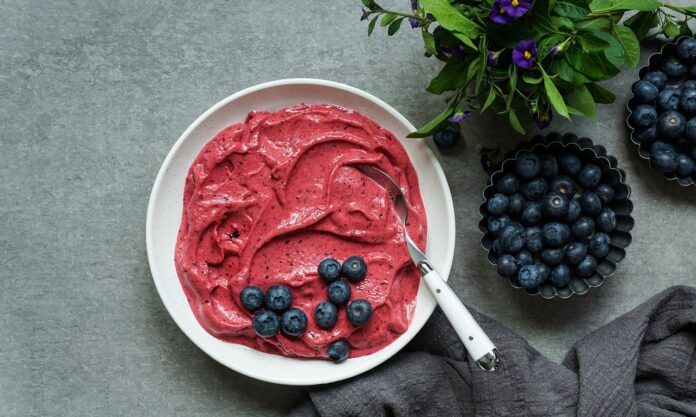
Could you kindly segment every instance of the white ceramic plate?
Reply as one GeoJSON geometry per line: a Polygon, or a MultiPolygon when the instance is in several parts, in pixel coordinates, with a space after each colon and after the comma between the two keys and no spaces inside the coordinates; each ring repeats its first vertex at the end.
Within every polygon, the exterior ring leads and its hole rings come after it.
{"type": "Polygon", "coordinates": [[[261,84],[241,91],[221,101],[208,110],[187,128],[168,154],[156,178],[149,202],[146,226],[147,253],[154,282],[166,308],[183,332],[201,349],[220,363],[247,376],[274,383],[293,385],[310,385],[334,382],[355,376],[380,364],[396,353],[415,336],[432,313],[436,304],[427,287],[421,282],[417,296],[417,304],[414,318],[408,330],[387,347],[371,355],[349,359],[339,365],[325,360],[287,358],[261,352],[244,346],[222,341],[207,333],[194,316],[185,296],[175,269],[174,250],[182,214],[184,182],[190,165],[204,145],[225,127],[244,120],[248,112],[259,109],[274,110],[301,103],[329,103],[356,110],[377,122],[400,138],[417,172],[428,224],[427,248],[426,254],[444,278],[448,277],[453,257],[455,241],[455,225],[452,198],[443,172],[433,153],[422,140],[404,138],[414,129],[412,124],[392,107],[375,97],[358,89],[334,82],[312,79],[287,79],[261,84]]]}

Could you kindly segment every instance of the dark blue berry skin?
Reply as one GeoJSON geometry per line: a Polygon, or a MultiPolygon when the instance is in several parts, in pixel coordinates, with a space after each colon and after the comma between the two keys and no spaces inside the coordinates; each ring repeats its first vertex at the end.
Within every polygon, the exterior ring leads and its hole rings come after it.
{"type": "Polygon", "coordinates": [[[568,285],[571,276],[570,272],[570,268],[565,264],[560,264],[555,267],[551,270],[550,281],[554,286],[558,288],[562,288],[568,285]]]}
{"type": "Polygon", "coordinates": [[[563,250],[558,248],[553,249],[549,248],[545,249],[541,252],[541,261],[548,265],[553,266],[559,264],[563,259],[565,255],[563,250]]]}
{"type": "Polygon", "coordinates": [[[652,127],[635,132],[633,136],[640,144],[644,146],[648,146],[654,142],[657,138],[657,128],[653,125],[652,127]]]}
{"type": "Polygon", "coordinates": [[[578,176],[578,181],[581,186],[586,188],[593,189],[598,185],[600,181],[602,176],[602,172],[600,168],[593,164],[588,164],[583,167],[578,176]]]}
{"type": "Polygon", "coordinates": [[[521,215],[521,219],[522,223],[528,226],[534,225],[538,224],[541,220],[542,216],[541,205],[539,202],[533,201],[527,203],[521,215]]]}
{"type": "Polygon", "coordinates": [[[499,237],[502,248],[505,253],[514,254],[518,252],[524,247],[526,240],[526,230],[521,224],[513,222],[503,229],[499,237]]]}
{"type": "Polygon", "coordinates": [[[677,169],[675,170],[675,174],[680,177],[688,177],[694,172],[695,166],[693,159],[689,156],[685,154],[677,154],[676,158],[677,160],[677,169]]]}
{"type": "Polygon", "coordinates": [[[615,192],[613,188],[607,184],[599,184],[595,189],[595,193],[599,198],[602,203],[605,207],[612,202],[615,196],[615,192]]]}
{"type": "Polygon", "coordinates": [[[639,80],[632,85],[632,91],[636,99],[641,103],[652,103],[656,101],[658,97],[659,93],[659,89],[649,81],[639,80]]]}
{"type": "Polygon", "coordinates": [[[689,71],[688,76],[689,79],[696,79],[696,65],[693,65],[689,71]]]}
{"type": "Polygon", "coordinates": [[[336,363],[341,362],[348,358],[350,352],[350,348],[348,343],[344,340],[339,340],[330,344],[328,348],[328,355],[331,360],[336,363]]]}
{"type": "Polygon", "coordinates": [[[593,275],[597,269],[598,263],[596,258],[591,255],[587,255],[575,266],[575,272],[579,277],[583,277],[587,278],[593,275]]]}
{"type": "Polygon", "coordinates": [[[590,239],[588,245],[588,250],[591,255],[598,259],[604,258],[609,252],[610,248],[611,239],[608,234],[602,233],[595,233],[590,239]]]}
{"type": "Polygon", "coordinates": [[[656,124],[658,135],[661,138],[675,139],[681,136],[686,127],[686,120],[682,114],[676,111],[667,111],[659,115],[656,124]]]}
{"type": "Polygon", "coordinates": [[[280,328],[280,319],[275,312],[268,310],[262,310],[255,313],[253,320],[253,327],[256,334],[261,337],[266,338],[274,336],[277,334],[280,328]]]}
{"type": "Polygon", "coordinates": [[[539,175],[541,171],[541,163],[540,158],[536,155],[530,152],[524,152],[517,156],[515,163],[515,171],[520,177],[524,179],[529,180],[539,175]]]}
{"type": "Polygon", "coordinates": [[[594,216],[598,214],[602,210],[602,205],[601,201],[597,195],[593,192],[589,191],[583,191],[580,196],[579,202],[582,208],[583,212],[589,215],[594,216]]]}
{"type": "Polygon", "coordinates": [[[696,80],[688,80],[683,83],[682,83],[680,87],[681,87],[682,91],[687,90],[696,90],[696,80]]]}
{"type": "Polygon", "coordinates": [[[508,213],[511,215],[517,215],[521,213],[524,209],[526,201],[523,196],[519,193],[515,193],[509,197],[509,202],[508,213]]]}
{"type": "Polygon", "coordinates": [[[447,128],[441,131],[434,134],[433,137],[434,143],[440,148],[448,149],[454,147],[459,142],[461,135],[460,131],[458,129],[448,126],[447,128]]]}
{"type": "Polygon", "coordinates": [[[653,71],[646,73],[642,79],[649,82],[656,86],[658,90],[662,90],[666,86],[668,79],[667,75],[662,72],[663,71],[653,71]]]}
{"type": "Polygon", "coordinates": [[[281,330],[286,334],[290,336],[299,336],[306,330],[308,322],[306,314],[301,309],[295,308],[291,308],[286,310],[281,317],[281,330]]]}
{"type": "Polygon", "coordinates": [[[570,200],[577,190],[577,186],[574,180],[567,176],[563,175],[559,175],[550,182],[549,188],[549,192],[560,192],[566,195],[570,200]]]}
{"type": "Polygon", "coordinates": [[[675,87],[665,87],[660,93],[658,97],[658,107],[661,111],[678,110],[681,93],[681,90],[675,87]]]}
{"type": "Polygon", "coordinates": [[[686,137],[692,144],[696,143],[696,117],[690,119],[687,123],[685,131],[686,137]]]}
{"type": "Polygon", "coordinates": [[[348,304],[346,311],[348,319],[353,325],[358,326],[363,325],[369,321],[372,316],[373,309],[370,303],[366,300],[362,299],[357,299],[348,304]]]}
{"type": "Polygon", "coordinates": [[[569,207],[569,202],[565,194],[558,192],[551,192],[546,194],[542,198],[541,205],[543,214],[548,218],[553,219],[559,219],[563,218],[567,215],[569,207]]]}
{"type": "Polygon", "coordinates": [[[535,265],[531,264],[532,265],[526,265],[521,267],[518,273],[518,281],[521,286],[526,289],[533,289],[538,287],[542,282],[542,276],[540,271],[535,265]]]}
{"type": "Polygon", "coordinates": [[[678,167],[676,155],[675,153],[666,151],[657,151],[659,152],[652,153],[650,157],[650,164],[656,169],[661,172],[665,173],[669,173],[675,171],[678,167]]]}
{"type": "Polygon", "coordinates": [[[319,276],[324,282],[329,283],[333,282],[339,278],[341,271],[341,264],[336,260],[332,258],[328,258],[321,261],[318,267],[318,272],[319,276]]]}
{"type": "Polygon", "coordinates": [[[492,235],[497,237],[502,230],[510,223],[510,216],[505,215],[498,217],[489,217],[487,222],[488,230],[492,235]]]}
{"type": "Polygon", "coordinates": [[[503,250],[501,242],[499,238],[494,240],[492,245],[491,248],[492,253],[493,253],[497,256],[501,256],[505,254],[505,251],[503,250]]]}
{"type": "Polygon", "coordinates": [[[551,270],[550,270],[549,266],[548,266],[542,262],[535,262],[535,264],[534,264],[538,270],[541,276],[541,283],[545,282],[549,277],[550,275],[551,270]]]}
{"type": "Polygon", "coordinates": [[[580,240],[584,239],[592,235],[594,232],[595,227],[594,220],[588,217],[582,217],[572,224],[572,232],[574,237],[580,240]]]}
{"type": "Polygon", "coordinates": [[[367,270],[367,266],[365,262],[361,257],[357,256],[351,256],[344,261],[341,268],[341,274],[350,281],[354,283],[359,282],[363,280],[366,274],[367,270]]]}
{"type": "Polygon", "coordinates": [[[680,102],[679,107],[681,112],[688,114],[692,114],[696,113],[696,89],[690,89],[686,90],[683,90],[680,98],[680,102]]]}
{"type": "Polygon", "coordinates": [[[560,247],[567,242],[570,237],[571,233],[570,227],[564,223],[553,222],[543,225],[543,233],[544,241],[548,247],[555,248],[560,247]]]}
{"type": "Polygon", "coordinates": [[[282,312],[290,306],[292,302],[292,296],[290,288],[286,285],[282,284],[277,284],[279,285],[274,285],[268,288],[265,295],[265,299],[266,307],[277,312],[282,312]]]}
{"type": "Polygon", "coordinates": [[[513,194],[519,191],[520,185],[518,178],[513,173],[509,173],[501,177],[496,184],[496,187],[499,192],[504,194],[509,195],[513,194]]]}
{"type": "Polygon", "coordinates": [[[538,201],[547,191],[548,185],[545,179],[539,177],[527,182],[522,186],[521,191],[522,195],[528,200],[538,201]]]}
{"type": "Polygon", "coordinates": [[[240,294],[240,299],[242,304],[245,309],[251,312],[258,310],[264,305],[264,296],[263,292],[260,287],[251,286],[247,286],[243,288],[240,294]]]}
{"type": "Polygon", "coordinates": [[[675,56],[670,55],[662,58],[661,70],[671,79],[680,79],[686,76],[688,72],[689,68],[685,63],[675,56]]]}
{"type": "Polygon", "coordinates": [[[692,160],[696,161],[696,146],[692,146],[691,150],[690,151],[690,155],[692,159],[692,160]]]}
{"type": "Polygon", "coordinates": [[[696,62],[696,39],[690,38],[683,38],[677,45],[676,52],[676,56],[683,61],[690,64],[696,62]]]}
{"type": "Polygon", "coordinates": [[[507,196],[501,193],[497,193],[488,199],[487,206],[488,213],[493,216],[499,216],[507,212],[509,205],[509,200],[507,196]]]}
{"type": "Polygon", "coordinates": [[[516,256],[516,261],[519,267],[526,265],[533,264],[534,262],[533,256],[529,251],[522,249],[516,256]]]}
{"type": "MultiPolygon", "coordinates": [[[[645,104],[641,104],[636,107],[633,111],[630,118],[631,126],[637,129],[646,129],[654,125],[657,118],[657,111],[653,106],[645,104]]],[[[678,105],[678,97],[677,99],[677,107],[678,105]]]]}
{"type": "Polygon", "coordinates": [[[337,280],[329,285],[327,292],[328,299],[337,306],[341,306],[347,303],[351,296],[351,289],[349,284],[344,280],[337,280]]]}
{"type": "Polygon", "coordinates": [[[571,200],[569,203],[569,208],[565,218],[564,219],[565,224],[573,224],[580,217],[582,210],[579,202],[575,200],[571,200]]]}
{"type": "Polygon", "coordinates": [[[666,143],[661,141],[657,141],[650,146],[650,151],[651,153],[655,153],[663,151],[672,153],[676,153],[676,151],[675,147],[671,144],[666,143]]]}
{"type": "MultiPolygon", "coordinates": [[[[572,154],[566,153],[559,156],[558,160],[559,166],[559,170],[563,173],[571,177],[576,177],[582,168],[582,164],[579,158],[572,154]]],[[[643,105],[641,105],[636,108],[639,108],[643,105]]],[[[645,127],[650,127],[646,125],[645,127]]]]}
{"type": "Polygon", "coordinates": [[[323,329],[329,329],[333,327],[336,323],[338,318],[338,310],[336,305],[328,301],[322,301],[316,306],[314,314],[316,320],[317,326],[323,329]]]}
{"type": "Polygon", "coordinates": [[[526,239],[525,248],[531,252],[534,253],[540,252],[543,249],[544,245],[543,241],[542,228],[538,226],[533,226],[526,229],[526,239]]]}
{"type": "Polygon", "coordinates": [[[605,233],[610,233],[616,228],[617,222],[615,211],[607,208],[602,210],[597,216],[595,220],[596,227],[597,231],[605,233]]]}
{"type": "Polygon", "coordinates": [[[541,156],[541,175],[548,180],[553,178],[558,175],[558,164],[556,158],[550,155],[545,154],[541,156]]]}
{"type": "Polygon", "coordinates": [[[573,242],[565,246],[564,253],[565,251],[565,257],[570,264],[577,264],[582,261],[587,254],[587,246],[579,242],[573,242]]]}
{"type": "Polygon", "coordinates": [[[500,275],[504,277],[510,278],[516,275],[518,270],[518,266],[516,258],[513,255],[506,254],[498,258],[497,263],[497,270],[500,275]]]}

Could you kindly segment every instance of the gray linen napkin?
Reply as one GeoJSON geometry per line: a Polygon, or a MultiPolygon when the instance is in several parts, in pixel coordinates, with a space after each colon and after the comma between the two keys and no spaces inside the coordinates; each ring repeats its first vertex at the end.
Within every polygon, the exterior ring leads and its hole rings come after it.
{"type": "Polygon", "coordinates": [[[696,416],[696,288],[679,286],[664,291],[633,310],[586,336],[573,347],[561,365],[551,362],[527,344],[525,340],[497,322],[481,314],[473,313],[501,352],[502,368],[494,374],[482,373],[467,356],[463,346],[439,309],[407,348],[379,367],[363,375],[341,383],[308,388],[309,396],[290,411],[289,416],[589,416],[696,416]]]}

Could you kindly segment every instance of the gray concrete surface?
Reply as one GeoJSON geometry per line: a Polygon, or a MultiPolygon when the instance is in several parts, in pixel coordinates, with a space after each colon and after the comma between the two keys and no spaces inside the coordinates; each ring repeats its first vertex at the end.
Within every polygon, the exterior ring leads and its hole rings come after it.
{"type": "MultiPolygon", "coordinates": [[[[382,32],[368,40],[358,1],[146,1],[73,0],[69,1],[0,1],[0,380],[0,416],[176,416],[280,416],[301,394],[302,390],[257,382],[218,365],[190,343],[166,313],[152,283],[145,252],[144,231],[147,200],[159,165],[180,133],[204,110],[225,96],[253,84],[286,77],[320,77],[354,85],[386,100],[417,125],[439,112],[441,98],[428,95],[422,90],[439,65],[422,57],[419,35],[407,29],[390,39],[382,32]]],[[[581,132],[604,144],[627,171],[635,206],[634,241],[617,275],[597,291],[565,301],[544,301],[510,288],[487,263],[479,244],[477,208],[486,179],[478,164],[478,150],[482,144],[518,141],[519,137],[493,118],[473,118],[465,124],[466,142],[460,149],[440,156],[454,196],[458,226],[452,286],[466,302],[517,330],[542,352],[559,361],[573,341],[673,284],[695,284],[696,191],[665,182],[640,159],[626,138],[624,104],[636,69],[627,69],[608,86],[619,94],[616,104],[602,107],[598,119],[555,124],[556,130],[581,132]]]]}

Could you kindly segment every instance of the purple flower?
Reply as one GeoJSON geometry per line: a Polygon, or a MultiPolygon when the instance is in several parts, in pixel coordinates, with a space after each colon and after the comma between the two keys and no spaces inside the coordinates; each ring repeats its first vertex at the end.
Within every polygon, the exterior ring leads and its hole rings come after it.
{"type": "Polygon", "coordinates": [[[537,55],[537,46],[535,41],[530,39],[520,41],[514,49],[512,53],[512,59],[515,64],[520,67],[525,69],[529,69],[533,67],[536,61],[537,55]]]}
{"type": "Polygon", "coordinates": [[[497,66],[499,62],[499,56],[500,52],[495,53],[490,51],[488,51],[487,60],[489,65],[493,67],[497,66]]]}
{"type": "Polygon", "coordinates": [[[496,23],[501,24],[506,24],[512,21],[513,17],[509,15],[503,6],[504,3],[511,0],[495,0],[492,6],[490,13],[490,19],[496,23]]]}
{"type": "Polygon", "coordinates": [[[534,115],[534,120],[537,125],[540,129],[544,129],[550,125],[553,119],[553,113],[550,111],[548,111],[543,114],[538,114],[534,115]]]}
{"type": "Polygon", "coordinates": [[[563,54],[564,51],[562,45],[556,44],[549,49],[549,55],[553,57],[557,57],[562,54],[563,54]]]}
{"type": "Polygon", "coordinates": [[[511,18],[516,19],[521,17],[527,13],[531,7],[531,0],[502,0],[501,5],[503,9],[511,18]]]}
{"type": "Polygon", "coordinates": [[[421,22],[421,20],[417,18],[411,17],[409,17],[408,20],[412,29],[414,29],[420,26],[421,22]]]}
{"type": "Polygon", "coordinates": [[[415,11],[418,9],[418,0],[412,0],[411,5],[412,10],[415,11]]]}
{"type": "Polygon", "coordinates": [[[448,117],[448,121],[449,121],[453,123],[458,123],[465,119],[469,117],[473,114],[473,112],[469,110],[462,111],[460,110],[448,117]]]}

